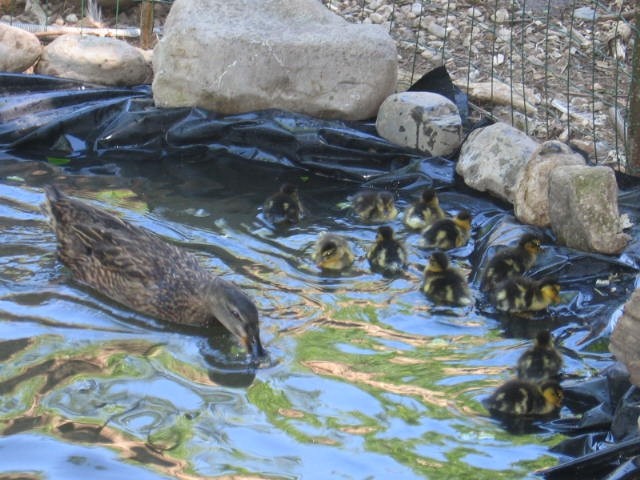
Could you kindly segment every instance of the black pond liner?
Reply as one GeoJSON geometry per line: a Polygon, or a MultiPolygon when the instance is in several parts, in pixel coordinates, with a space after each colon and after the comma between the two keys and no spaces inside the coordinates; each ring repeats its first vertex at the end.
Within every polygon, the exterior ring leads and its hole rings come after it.
{"type": "MultiPolygon", "coordinates": [[[[198,108],[155,108],[149,87],[111,88],[44,76],[0,73],[0,159],[36,159],[58,163],[61,158],[68,174],[103,165],[103,173],[119,174],[108,166],[112,163],[151,162],[258,162],[330,177],[346,183],[392,189],[399,195],[414,195],[418,189],[430,186],[449,193],[454,206],[465,207],[473,214],[474,240],[471,247],[451,254],[468,257],[477,273],[497,246],[514,243],[526,230],[541,233],[548,245],[531,276],[556,275],[570,300],[553,310],[552,318],[517,323],[500,316],[491,306],[480,304],[480,311],[501,321],[506,335],[533,338],[539,328],[555,328],[570,324],[589,325],[591,332],[580,348],[606,344],[620,306],[636,287],[640,263],[640,180],[617,173],[620,190],[619,206],[632,222],[632,242],[620,256],[590,254],[555,245],[553,231],[520,224],[513,215],[511,206],[481,193],[469,190],[455,173],[455,158],[427,157],[414,150],[399,147],[377,136],[373,122],[327,121],[285,111],[271,110],[224,116],[198,108]]],[[[566,404],[576,416],[537,424],[539,428],[563,433],[571,437],[552,449],[568,459],[557,466],[538,473],[547,478],[640,479],[640,443],[637,420],[640,409],[640,390],[629,385],[628,374],[612,368],[590,380],[565,380],[566,404]]],[[[463,119],[466,134],[476,126],[469,124],[467,97],[453,85],[445,69],[437,68],[410,87],[414,91],[435,91],[456,102],[463,119]]],[[[573,327],[565,327],[558,336],[560,343],[573,327]]],[[[527,431],[527,426],[518,425],[516,431],[527,431]]]]}

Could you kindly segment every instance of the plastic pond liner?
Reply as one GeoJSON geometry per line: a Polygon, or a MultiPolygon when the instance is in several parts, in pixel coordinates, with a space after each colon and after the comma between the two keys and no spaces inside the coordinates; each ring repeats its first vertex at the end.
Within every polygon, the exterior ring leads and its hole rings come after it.
{"type": "MultiPolygon", "coordinates": [[[[277,110],[222,116],[196,108],[155,109],[148,88],[103,88],[50,77],[0,74],[0,241],[0,474],[70,479],[89,474],[96,478],[193,478],[241,475],[247,478],[535,478],[638,478],[640,394],[608,352],[608,338],[622,305],[638,285],[640,192],[637,180],[619,174],[620,210],[631,218],[633,241],[620,256],[589,254],[556,245],[553,232],[517,223],[509,205],[465,187],[454,171],[455,159],[429,158],[379,139],[372,124],[321,120],[277,110]],[[256,370],[248,367],[242,352],[223,331],[209,335],[180,329],[133,312],[74,281],[55,258],[55,239],[38,207],[44,198],[41,187],[51,182],[72,196],[86,199],[197,253],[210,268],[245,289],[259,306],[263,339],[271,360],[256,370]],[[362,223],[342,204],[363,186],[392,190],[401,210],[426,187],[436,188],[443,209],[453,213],[465,207],[473,216],[470,244],[450,251],[451,260],[467,272],[477,301],[472,307],[446,308],[434,306],[418,289],[429,252],[418,247],[419,234],[406,229],[399,218],[390,223],[409,248],[409,266],[405,274],[390,278],[370,271],[364,254],[375,237],[377,225],[362,223]],[[516,361],[540,329],[551,329],[564,359],[562,384],[566,399],[558,416],[547,419],[491,419],[480,402],[513,374],[516,361]],[[562,286],[562,303],[527,319],[497,312],[479,290],[479,272],[499,246],[515,243],[525,231],[541,234],[544,248],[530,275],[554,275],[562,286]],[[313,242],[323,230],[343,234],[354,243],[357,256],[354,266],[339,275],[320,272],[310,259],[313,242]],[[274,229],[261,214],[262,202],[284,182],[296,184],[306,211],[300,224],[274,229]]],[[[422,79],[413,88],[442,92],[466,112],[466,100],[441,69],[422,79]]]]}

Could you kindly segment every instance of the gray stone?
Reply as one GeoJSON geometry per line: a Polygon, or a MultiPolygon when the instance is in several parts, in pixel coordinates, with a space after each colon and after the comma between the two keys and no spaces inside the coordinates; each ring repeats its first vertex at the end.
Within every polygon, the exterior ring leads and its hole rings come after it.
{"type": "Polygon", "coordinates": [[[385,28],[377,25],[352,24],[333,13],[316,0],[175,0],[166,22],[163,38],[155,48],[153,94],[156,105],[164,107],[197,106],[228,114],[272,108],[278,108],[322,117],[355,120],[374,117],[381,103],[395,89],[397,72],[397,53],[395,43],[385,28]]]}
{"type": "Polygon", "coordinates": [[[514,203],[514,210],[517,218],[524,223],[545,227],[550,226],[549,211],[549,178],[552,170],[559,166],[572,165],[585,165],[584,158],[570,149],[566,144],[554,140],[543,143],[533,154],[524,167],[522,176],[515,190],[514,203]]]}
{"type": "Polygon", "coordinates": [[[640,350],[637,345],[640,345],[640,289],[636,289],[624,306],[623,313],[617,322],[610,339],[609,349],[615,356],[617,360],[625,364],[630,374],[631,380],[634,385],[640,386],[640,350]]]}
{"type": "Polygon", "coordinates": [[[557,237],[559,243],[580,250],[611,254],[619,254],[626,246],[632,237],[620,231],[622,226],[618,208],[618,189],[613,170],[603,166],[590,167],[589,166],[560,166],[551,171],[549,186],[549,215],[552,228],[557,237]]]}
{"type": "Polygon", "coordinates": [[[468,137],[462,146],[456,168],[457,173],[461,175],[468,186],[480,191],[486,191],[510,203],[514,202],[515,190],[520,180],[524,166],[538,146],[536,142],[522,132],[504,123],[499,122],[490,126],[475,130],[468,137]]]}
{"type": "Polygon", "coordinates": [[[0,71],[21,73],[34,64],[42,52],[42,47],[37,37],[33,34],[24,30],[4,24],[0,24],[0,71]]]}
{"type": "Polygon", "coordinates": [[[462,138],[462,121],[456,105],[445,97],[436,93],[426,92],[402,92],[388,97],[381,105],[377,116],[376,127],[379,135],[388,140],[397,144],[417,149],[431,156],[445,156],[454,152],[460,145],[462,138]]]}
{"type": "Polygon", "coordinates": [[[52,75],[105,85],[129,86],[143,83],[149,76],[150,66],[145,59],[140,50],[123,41],[111,38],[78,35],[70,34],[59,37],[46,47],[36,68],[36,73],[52,75]]]}

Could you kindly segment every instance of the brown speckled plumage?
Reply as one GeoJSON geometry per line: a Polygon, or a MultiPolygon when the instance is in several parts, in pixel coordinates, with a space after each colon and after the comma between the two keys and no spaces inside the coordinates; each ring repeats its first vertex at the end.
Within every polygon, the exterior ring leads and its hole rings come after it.
{"type": "Polygon", "coordinates": [[[148,230],[133,225],[104,211],[61,194],[57,188],[50,186],[45,189],[47,197],[45,207],[58,240],[58,257],[76,279],[129,308],[162,320],[183,325],[206,327],[218,321],[238,338],[254,356],[264,355],[259,336],[258,312],[250,298],[234,285],[214,275],[202,267],[195,255],[162,239],[148,230]]]}

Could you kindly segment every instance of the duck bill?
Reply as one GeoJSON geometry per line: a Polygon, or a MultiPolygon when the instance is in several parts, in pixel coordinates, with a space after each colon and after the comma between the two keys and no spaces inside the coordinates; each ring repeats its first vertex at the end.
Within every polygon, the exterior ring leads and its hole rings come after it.
{"type": "Polygon", "coordinates": [[[258,336],[253,338],[246,336],[243,338],[243,342],[248,352],[251,356],[253,360],[259,359],[265,356],[266,353],[258,336]]]}

